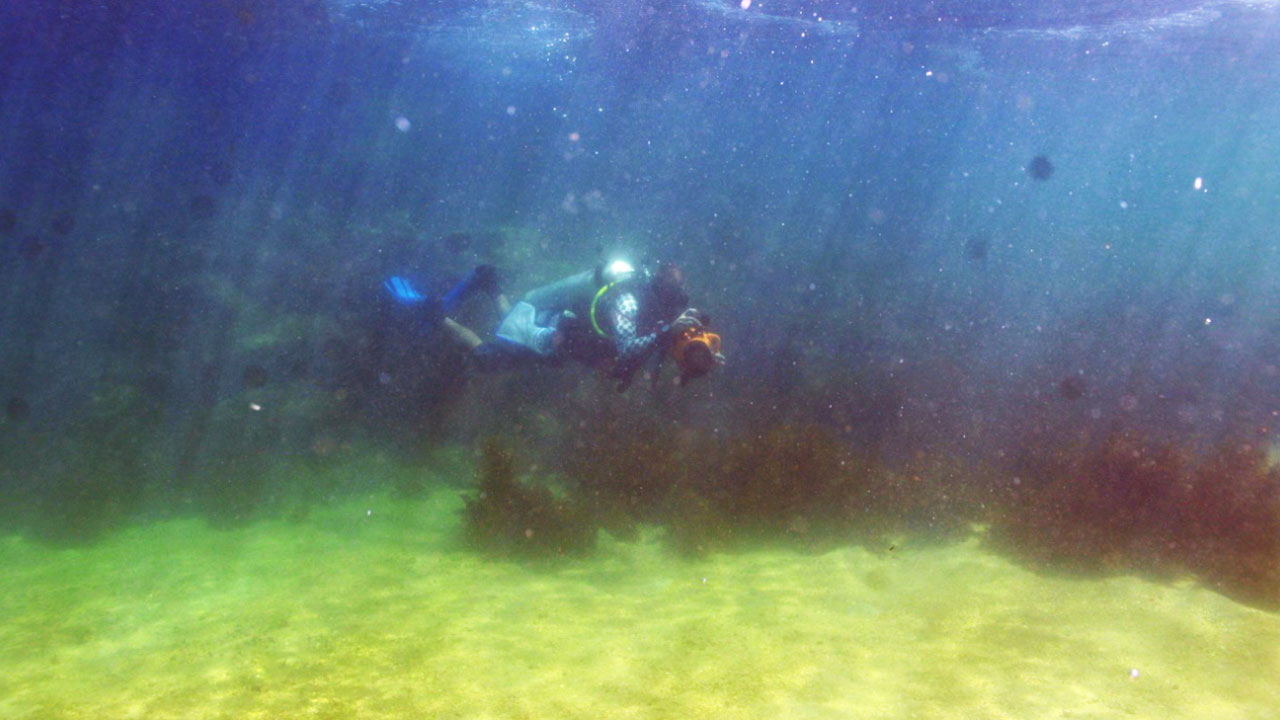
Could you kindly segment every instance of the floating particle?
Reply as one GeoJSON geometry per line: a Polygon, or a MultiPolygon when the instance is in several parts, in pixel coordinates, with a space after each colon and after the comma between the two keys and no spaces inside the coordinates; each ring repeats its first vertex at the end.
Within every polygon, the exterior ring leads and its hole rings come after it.
{"type": "Polygon", "coordinates": [[[1026,170],[1029,175],[1034,179],[1040,181],[1046,181],[1053,175],[1055,168],[1051,161],[1045,155],[1037,155],[1028,164],[1026,170]]]}

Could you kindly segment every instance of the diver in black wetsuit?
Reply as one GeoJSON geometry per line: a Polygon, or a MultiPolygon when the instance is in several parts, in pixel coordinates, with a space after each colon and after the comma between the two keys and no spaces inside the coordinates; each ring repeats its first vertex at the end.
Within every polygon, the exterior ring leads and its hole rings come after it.
{"type": "Polygon", "coordinates": [[[395,300],[403,304],[425,304],[451,336],[470,350],[474,366],[481,371],[499,371],[572,359],[594,367],[607,367],[611,376],[619,380],[619,390],[625,390],[646,360],[672,354],[680,368],[682,382],[706,374],[722,361],[718,336],[705,332],[705,315],[688,305],[683,272],[673,264],[659,264],[651,271],[638,271],[626,262],[617,261],[530,291],[513,306],[499,288],[495,268],[483,264],[435,304],[400,277],[393,277],[384,284],[395,300]],[[475,332],[446,316],[448,312],[477,291],[490,295],[504,317],[491,341],[483,341],[475,332]]]}

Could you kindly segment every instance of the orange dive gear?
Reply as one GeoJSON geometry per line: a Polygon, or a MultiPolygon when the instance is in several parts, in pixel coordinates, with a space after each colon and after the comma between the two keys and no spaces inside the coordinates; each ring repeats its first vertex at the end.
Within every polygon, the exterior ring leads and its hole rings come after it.
{"type": "Polygon", "coordinates": [[[700,327],[689,327],[680,332],[670,346],[669,353],[680,369],[682,382],[688,379],[705,375],[715,366],[715,359],[721,349],[721,340],[719,335],[707,331],[700,327]]]}

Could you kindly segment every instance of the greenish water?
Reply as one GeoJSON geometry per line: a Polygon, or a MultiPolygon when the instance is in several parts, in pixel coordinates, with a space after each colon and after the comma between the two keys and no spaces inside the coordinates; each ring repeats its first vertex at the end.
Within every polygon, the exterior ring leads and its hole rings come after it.
{"type": "Polygon", "coordinates": [[[943,546],[916,546],[908,539],[877,551],[851,546],[813,554],[771,548],[688,560],[670,552],[655,528],[626,543],[606,538],[591,557],[539,567],[488,558],[457,547],[460,491],[442,488],[414,501],[376,494],[317,507],[304,518],[214,530],[198,519],[174,519],[122,530],[91,546],[63,550],[16,537],[0,538],[0,717],[18,719],[98,718],[1268,718],[1280,704],[1280,617],[1241,605],[1186,581],[1162,585],[1130,577],[1087,579],[1037,575],[981,548],[978,538],[943,546]]]}

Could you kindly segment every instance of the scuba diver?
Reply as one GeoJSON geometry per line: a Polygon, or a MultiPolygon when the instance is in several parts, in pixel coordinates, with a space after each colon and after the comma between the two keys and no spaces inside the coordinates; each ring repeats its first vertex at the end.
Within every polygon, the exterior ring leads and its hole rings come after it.
{"type": "Polygon", "coordinates": [[[709,316],[688,305],[683,272],[674,264],[665,263],[641,271],[624,261],[616,261],[532,290],[512,306],[499,287],[496,267],[480,264],[461,282],[437,301],[416,290],[406,278],[394,275],[383,284],[394,301],[405,306],[421,306],[429,321],[438,324],[456,341],[468,350],[473,365],[480,371],[491,372],[540,365],[556,365],[568,358],[606,371],[618,381],[618,391],[624,391],[647,360],[655,357],[655,379],[663,358],[669,355],[678,366],[680,384],[705,375],[724,361],[718,335],[707,331],[709,316]],[[476,292],[492,298],[503,317],[492,340],[484,341],[473,331],[447,315],[476,292]]]}

